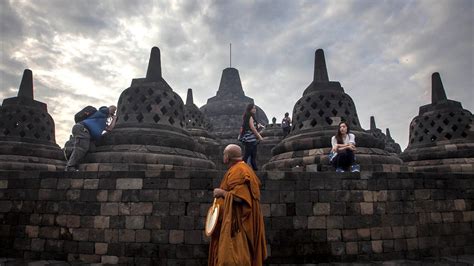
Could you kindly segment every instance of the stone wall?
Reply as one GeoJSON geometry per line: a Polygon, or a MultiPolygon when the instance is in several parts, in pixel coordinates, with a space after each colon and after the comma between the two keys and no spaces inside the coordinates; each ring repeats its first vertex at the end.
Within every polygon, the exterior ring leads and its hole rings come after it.
{"type": "MultiPolygon", "coordinates": [[[[203,220],[211,201],[212,190],[220,181],[223,171],[163,171],[159,172],[0,172],[0,257],[21,257],[31,259],[53,259],[75,261],[113,263],[205,265],[207,260],[208,239],[203,235],[203,220]]],[[[375,173],[363,180],[358,173],[337,174],[333,173],[259,172],[262,183],[262,208],[265,218],[269,255],[268,263],[309,263],[329,261],[361,261],[474,253],[474,177],[470,174],[375,173]]]]}

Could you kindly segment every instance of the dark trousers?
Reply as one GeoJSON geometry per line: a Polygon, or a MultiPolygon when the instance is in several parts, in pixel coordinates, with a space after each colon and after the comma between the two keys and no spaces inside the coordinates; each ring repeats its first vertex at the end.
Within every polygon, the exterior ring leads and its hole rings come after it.
{"type": "Polygon", "coordinates": [[[338,151],[338,153],[334,159],[332,161],[332,165],[336,168],[341,168],[345,170],[349,170],[347,169],[354,163],[355,159],[354,153],[353,151],[349,149],[345,149],[344,151],[338,151]]]}
{"type": "Polygon", "coordinates": [[[253,141],[255,142],[244,142],[245,146],[245,152],[243,160],[245,162],[248,164],[248,161],[250,157],[250,164],[255,172],[256,171],[258,170],[256,162],[257,148],[257,141],[253,141]]]}

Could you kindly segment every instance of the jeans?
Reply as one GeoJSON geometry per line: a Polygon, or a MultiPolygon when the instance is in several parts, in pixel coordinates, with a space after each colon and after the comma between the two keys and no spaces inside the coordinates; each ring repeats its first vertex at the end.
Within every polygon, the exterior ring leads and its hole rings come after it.
{"type": "Polygon", "coordinates": [[[345,149],[344,151],[338,151],[337,155],[336,156],[332,161],[332,165],[337,169],[337,168],[341,168],[346,171],[347,170],[348,170],[350,166],[354,163],[355,159],[354,153],[353,151],[349,149],[345,149]]]}
{"type": "Polygon", "coordinates": [[[245,146],[245,152],[243,160],[245,162],[248,164],[249,156],[250,158],[250,164],[255,172],[256,171],[258,170],[256,162],[257,148],[257,141],[253,141],[255,142],[244,142],[245,146]]]}

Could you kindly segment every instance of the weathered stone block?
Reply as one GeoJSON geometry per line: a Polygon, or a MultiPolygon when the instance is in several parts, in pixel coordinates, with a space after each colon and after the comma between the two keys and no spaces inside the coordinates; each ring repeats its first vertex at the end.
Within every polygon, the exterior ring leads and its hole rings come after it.
{"type": "Polygon", "coordinates": [[[387,192],[386,190],[383,190],[379,191],[375,191],[374,194],[374,201],[379,202],[387,201],[387,192]]]}
{"type": "Polygon", "coordinates": [[[151,216],[147,216],[146,215],[145,220],[144,228],[149,229],[161,229],[161,217],[151,216]]]}
{"type": "Polygon", "coordinates": [[[8,187],[8,180],[0,180],[0,189],[7,189],[8,187]]]}
{"type": "Polygon", "coordinates": [[[126,225],[125,225],[127,229],[143,229],[144,227],[144,216],[127,216],[125,222],[126,225]]]}
{"type": "Polygon", "coordinates": [[[100,178],[99,181],[98,189],[102,189],[113,190],[116,188],[116,179],[110,178],[100,178]]]}
{"type": "Polygon", "coordinates": [[[379,240],[374,240],[376,241],[371,241],[372,247],[372,251],[375,253],[382,253],[383,251],[383,241],[379,240]]]}
{"type": "Polygon", "coordinates": [[[116,256],[101,256],[101,263],[104,264],[118,264],[119,260],[120,259],[116,256]]]}
{"type": "Polygon", "coordinates": [[[295,202],[295,195],[294,191],[281,191],[279,192],[280,196],[280,202],[283,203],[290,203],[295,202]]]}
{"type": "Polygon", "coordinates": [[[458,199],[454,200],[455,209],[459,211],[465,211],[466,209],[466,204],[464,199],[458,199]]]}
{"type": "Polygon", "coordinates": [[[357,229],[358,238],[361,240],[370,240],[371,234],[371,232],[369,228],[359,228],[361,229],[357,229]]]}
{"type": "Polygon", "coordinates": [[[71,179],[58,179],[57,185],[57,189],[69,189],[71,186],[71,179]]]}
{"type": "Polygon", "coordinates": [[[87,254],[94,254],[94,243],[90,242],[78,242],[77,251],[78,253],[87,254]]]}
{"type": "Polygon", "coordinates": [[[409,238],[413,238],[417,237],[417,227],[415,226],[406,226],[405,225],[404,230],[405,237],[409,238]]]}
{"type": "Polygon", "coordinates": [[[181,189],[185,190],[190,189],[190,180],[188,179],[169,179],[168,181],[167,188],[170,189],[181,189]]]}
{"type": "Polygon", "coordinates": [[[26,234],[28,238],[37,238],[39,233],[39,227],[37,226],[31,226],[27,225],[25,228],[25,234],[26,234]]]}
{"type": "Polygon", "coordinates": [[[108,243],[117,243],[119,240],[119,230],[117,229],[105,229],[104,232],[104,241],[108,243]]]}
{"type": "Polygon", "coordinates": [[[58,178],[45,178],[41,180],[40,187],[43,188],[53,189],[57,187],[58,178]]]}
{"type": "Polygon", "coordinates": [[[341,230],[337,229],[328,229],[327,232],[327,240],[330,241],[341,241],[342,237],[341,236],[341,230]]]}
{"type": "Polygon", "coordinates": [[[330,214],[333,215],[345,215],[346,213],[346,203],[344,202],[331,202],[330,205],[330,214]]]}
{"type": "Polygon", "coordinates": [[[118,178],[116,181],[116,189],[128,190],[131,189],[142,189],[143,187],[143,179],[139,178],[118,178]]]}
{"type": "Polygon", "coordinates": [[[294,216],[293,219],[293,227],[296,229],[306,229],[308,226],[308,217],[306,216],[294,216]]]}
{"type": "Polygon", "coordinates": [[[346,254],[351,255],[357,255],[358,253],[358,246],[357,242],[346,242],[346,254]]]}
{"type": "Polygon", "coordinates": [[[84,179],[84,183],[83,188],[86,189],[93,189],[95,190],[99,188],[99,179],[84,179]]]}
{"type": "Polygon", "coordinates": [[[119,232],[119,242],[135,242],[135,230],[125,229],[120,229],[119,232]]]}
{"type": "Polygon", "coordinates": [[[286,216],[287,214],[286,204],[272,204],[270,205],[271,211],[271,216],[286,216]]]}
{"type": "Polygon", "coordinates": [[[74,189],[81,189],[83,188],[84,180],[82,179],[71,179],[71,188],[74,189]]]}
{"type": "Polygon", "coordinates": [[[417,189],[413,192],[415,192],[415,199],[420,200],[426,200],[430,199],[431,195],[431,193],[430,189],[417,189]]]}
{"type": "Polygon", "coordinates": [[[309,217],[308,218],[308,229],[325,229],[326,227],[326,218],[323,216],[311,216],[309,217]]]}
{"type": "Polygon", "coordinates": [[[197,245],[202,243],[202,239],[203,231],[201,230],[186,230],[185,233],[185,238],[184,243],[187,244],[197,245]]]}
{"type": "Polygon", "coordinates": [[[341,216],[327,216],[326,219],[327,228],[335,228],[342,229],[343,227],[343,217],[341,216]]]}
{"type": "Polygon", "coordinates": [[[40,238],[57,239],[59,238],[59,227],[40,227],[39,230],[39,236],[40,238]]]}
{"type": "MultiPolygon", "coordinates": [[[[271,215],[271,208],[270,204],[261,204],[261,211],[263,216],[266,217],[270,217],[271,215]]],[[[467,215],[463,216],[466,217],[467,217],[467,215]]]]}
{"type": "Polygon", "coordinates": [[[170,205],[170,209],[169,211],[170,215],[180,216],[181,215],[185,215],[186,209],[186,204],[183,202],[172,202],[170,205]]]}
{"type": "Polygon", "coordinates": [[[45,241],[44,239],[33,239],[31,240],[31,244],[30,246],[32,251],[36,251],[40,252],[44,251],[45,241]]]}
{"type": "Polygon", "coordinates": [[[184,242],[184,230],[170,230],[169,233],[169,243],[172,244],[180,244],[184,242]]]}
{"type": "Polygon", "coordinates": [[[137,242],[143,243],[146,242],[150,242],[151,238],[151,231],[149,230],[137,230],[135,235],[136,241],[137,242]]]}
{"type": "Polygon", "coordinates": [[[296,203],[296,215],[299,216],[309,216],[313,214],[312,205],[313,204],[309,202],[307,203],[296,203]]]}
{"type": "Polygon", "coordinates": [[[109,225],[110,217],[106,216],[95,216],[94,219],[94,228],[100,228],[104,229],[105,228],[109,228],[109,225]]]}
{"type": "Polygon", "coordinates": [[[313,207],[313,214],[316,215],[329,215],[330,213],[330,204],[328,203],[315,203],[313,207]]]}
{"type": "Polygon", "coordinates": [[[87,241],[89,237],[89,229],[75,228],[76,229],[72,229],[73,240],[80,241],[87,241]]]}
{"type": "Polygon", "coordinates": [[[151,214],[153,209],[153,204],[150,202],[147,202],[143,203],[131,203],[130,209],[131,213],[131,215],[144,215],[151,214]]]}
{"type": "Polygon", "coordinates": [[[407,250],[414,250],[418,249],[418,239],[416,238],[410,238],[406,240],[407,246],[407,250]]]}
{"type": "Polygon", "coordinates": [[[442,216],[443,223],[450,223],[454,222],[454,216],[453,212],[444,212],[443,211],[442,216]]]}
{"type": "Polygon", "coordinates": [[[365,202],[361,202],[360,204],[361,210],[361,214],[364,215],[372,215],[374,212],[373,203],[365,202]]]}
{"type": "Polygon", "coordinates": [[[146,189],[141,189],[139,193],[139,197],[141,202],[147,201],[151,201],[153,202],[155,201],[159,201],[159,192],[158,190],[146,189]]]}

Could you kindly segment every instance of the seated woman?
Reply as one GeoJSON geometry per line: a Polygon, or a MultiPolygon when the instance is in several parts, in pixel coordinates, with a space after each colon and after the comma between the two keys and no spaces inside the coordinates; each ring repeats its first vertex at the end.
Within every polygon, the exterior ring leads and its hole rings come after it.
{"type": "Polygon", "coordinates": [[[332,165],[336,168],[336,172],[341,172],[348,171],[350,167],[351,172],[359,172],[360,170],[359,165],[355,164],[355,158],[354,151],[356,150],[355,145],[355,136],[350,131],[348,124],[345,122],[341,122],[339,125],[338,130],[336,135],[332,137],[331,141],[332,145],[332,153],[336,154],[331,161],[332,165]]]}

